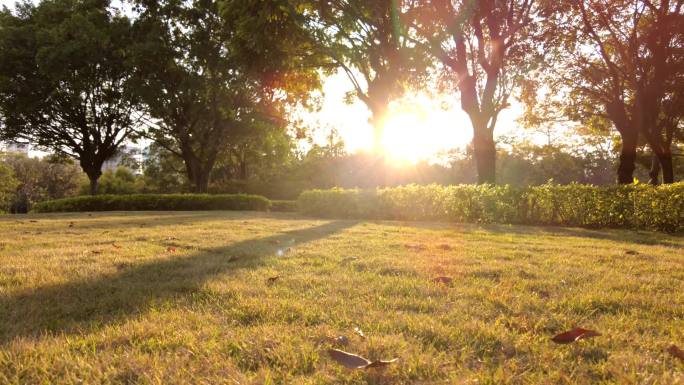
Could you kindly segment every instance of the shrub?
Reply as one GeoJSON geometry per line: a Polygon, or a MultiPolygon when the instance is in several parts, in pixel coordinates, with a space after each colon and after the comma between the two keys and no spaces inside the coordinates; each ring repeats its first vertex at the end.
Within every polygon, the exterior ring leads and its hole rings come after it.
{"type": "Polygon", "coordinates": [[[269,209],[270,201],[262,196],[240,194],[228,195],[188,194],[134,194],[130,195],[108,195],[82,196],[37,203],[32,210],[39,213],[52,212],[110,211],[167,211],[218,210],[251,210],[264,211],[269,209]]]}
{"type": "Polygon", "coordinates": [[[277,212],[297,212],[298,208],[297,201],[295,200],[271,200],[270,211],[277,212]]]}
{"type": "Polygon", "coordinates": [[[627,185],[600,187],[589,185],[572,184],[564,185],[549,184],[524,188],[515,188],[510,186],[474,185],[458,185],[450,186],[430,185],[424,186],[412,185],[374,190],[338,189],[305,191],[299,196],[298,205],[303,214],[323,217],[414,220],[438,220],[477,223],[499,223],[596,227],[611,227],[658,230],[672,232],[684,231],[684,183],[673,184],[655,187],[648,185],[627,185]]]}

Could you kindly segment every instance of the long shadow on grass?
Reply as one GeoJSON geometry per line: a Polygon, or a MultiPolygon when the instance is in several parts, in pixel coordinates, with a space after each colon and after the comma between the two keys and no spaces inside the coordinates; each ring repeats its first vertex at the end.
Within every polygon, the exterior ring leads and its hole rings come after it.
{"type": "MultiPolygon", "coordinates": [[[[31,289],[11,296],[0,296],[0,344],[5,344],[18,336],[36,336],[53,333],[74,333],[101,327],[146,312],[155,301],[188,295],[198,290],[206,280],[219,274],[225,274],[237,269],[257,266],[264,257],[271,256],[280,248],[321,239],[354,225],[354,221],[336,221],[317,226],[281,233],[268,237],[243,241],[216,248],[199,251],[192,255],[129,266],[119,266],[120,272],[91,279],[31,289]]],[[[254,284],[264,284],[262,279],[254,284]]]]}

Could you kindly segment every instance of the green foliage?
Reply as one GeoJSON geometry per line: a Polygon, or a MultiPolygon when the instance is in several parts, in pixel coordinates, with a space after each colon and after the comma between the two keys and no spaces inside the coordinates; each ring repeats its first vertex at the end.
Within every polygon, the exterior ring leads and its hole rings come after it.
{"type": "Polygon", "coordinates": [[[38,213],[57,212],[110,211],[184,211],[207,210],[248,210],[265,211],[270,208],[270,200],[260,196],[242,194],[226,195],[190,194],[133,194],[131,195],[110,195],[82,196],[38,203],[34,206],[33,211],[38,213]]]}
{"type": "Polygon", "coordinates": [[[477,223],[503,223],[592,227],[613,227],[657,230],[675,232],[684,231],[684,183],[679,183],[656,187],[645,185],[608,186],[604,187],[576,184],[563,185],[549,184],[524,188],[517,188],[506,185],[502,186],[483,185],[425,186],[414,185],[374,190],[338,189],[305,191],[299,196],[298,203],[301,212],[308,215],[339,218],[357,218],[419,220],[436,220],[477,223]]]}
{"type": "Polygon", "coordinates": [[[0,213],[6,212],[9,207],[11,201],[15,191],[18,182],[14,175],[12,168],[8,165],[0,163],[0,213]]]}
{"type": "Polygon", "coordinates": [[[109,8],[109,1],[50,0],[34,6],[29,2],[20,3],[14,15],[6,9],[0,12],[0,120],[0,138],[25,139],[46,149],[76,159],[92,181],[94,194],[102,164],[116,153],[119,147],[126,139],[134,136],[139,114],[131,113],[142,108],[134,91],[129,49],[133,39],[130,20],[109,8]]]}
{"type": "Polygon", "coordinates": [[[87,183],[85,174],[81,170],[79,166],[69,159],[56,157],[38,158],[31,158],[21,154],[7,154],[3,159],[4,163],[13,170],[13,174],[17,181],[15,188],[12,192],[8,211],[15,213],[24,213],[30,210],[32,205],[36,202],[53,199],[59,199],[76,195],[81,184],[87,183]]]}
{"type": "MultiPolygon", "coordinates": [[[[137,176],[129,169],[125,167],[119,167],[115,170],[109,170],[103,173],[101,177],[100,176],[98,191],[102,194],[113,194],[117,195],[124,194],[132,194],[145,192],[145,180],[142,176],[137,176]]],[[[81,194],[83,195],[88,194],[90,186],[86,183],[81,186],[81,194]]]]}

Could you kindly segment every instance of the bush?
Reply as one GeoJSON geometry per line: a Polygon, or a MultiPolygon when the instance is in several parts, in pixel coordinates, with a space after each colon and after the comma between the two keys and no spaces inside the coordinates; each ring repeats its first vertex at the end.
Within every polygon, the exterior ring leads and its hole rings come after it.
{"type": "Polygon", "coordinates": [[[270,208],[270,201],[262,196],[240,194],[228,195],[186,194],[134,194],[132,195],[108,195],[82,196],[38,203],[33,207],[33,212],[43,213],[50,212],[113,211],[167,211],[218,210],[250,210],[265,211],[270,208]]]}
{"type": "Polygon", "coordinates": [[[374,190],[338,189],[305,191],[299,196],[298,205],[301,212],[308,215],[337,218],[420,220],[435,220],[477,223],[493,223],[595,227],[610,227],[658,230],[672,232],[684,231],[684,182],[656,187],[645,185],[627,185],[602,187],[576,184],[561,185],[549,184],[524,188],[515,188],[510,186],[474,185],[458,185],[450,186],[430,185],[424,186],[412,185],[374,190]]]}
{"type": "Polygon", "coordinates": [[[271,200],[270,211],[277,212],[297,212],[298,208],[297,201],[295,200],[271,200]]]}

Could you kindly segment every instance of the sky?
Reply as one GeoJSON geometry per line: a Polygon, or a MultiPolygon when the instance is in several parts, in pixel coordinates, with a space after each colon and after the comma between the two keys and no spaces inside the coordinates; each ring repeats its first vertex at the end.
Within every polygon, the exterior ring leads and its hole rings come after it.
{"type": "MultiPolygon", "coordinates": [[[[394,103],[390,110],[383,138],[383,145],[387,154],[412,161],[432,160],[437,153],[456,148],[464,148],[472,139],[472,130],[468,117],[460,108],[457,93],[450,95],[443,95],[433,99],[425,95],[410,94],[403,100],[394,103]]],[[[346,92],[352,89],[351,83],[342,72],[327,78],[323,86],[323,99],[320,111],[306,113],[303,117],[305,124],[313,130],[312,134],[315,142],[322,144],[332,128],[337,130],[349,153],[371,149],[373,144],[373,130],[368,120],[370,115],[368,110],[360,100],[350,105],[344,102],[346,92]]],[[[520,106],[514,102],[511,107],[500,114],[494,136],[509,135],[514,132],[517,126],[515,120],[521,110],[520,106]]],[[[14,7],[15,0],[0,0],[0,6],[14,7]]]]}

